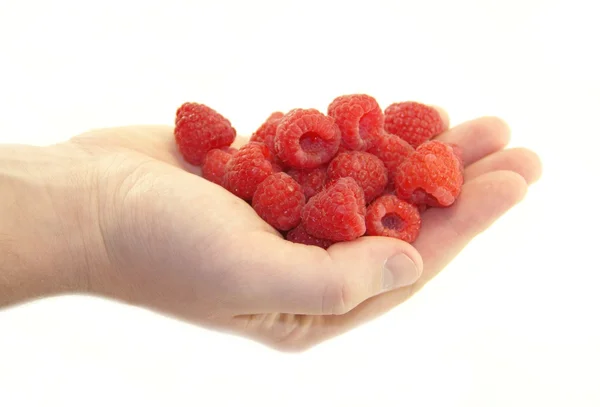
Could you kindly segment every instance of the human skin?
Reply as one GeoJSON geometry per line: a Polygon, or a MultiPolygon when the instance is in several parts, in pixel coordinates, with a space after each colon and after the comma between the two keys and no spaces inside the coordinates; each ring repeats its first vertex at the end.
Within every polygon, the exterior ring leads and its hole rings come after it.
{"type": "Polygon", "coordinates": [[[168,126],[136,126],[95,130],[54,146],[0,145],[0,308],[44,297],[73,293],[106,297],[210,328],[242,335],[284,351],[304,350],[366,322],[401,304],[433,278],[475,237],[523,198],[529,186],[541,176],[541,164],[536,154],[524,148],[504,149],[509,140],[509,127],[500,119],[486,116],[448,129],[438,139],[460,145],[465,163],[465,183],[458,201],[449,208],[428,210],[423,216],[423,228],[414,246],[392,238],[363,237],[355,241],[336,244],[327,250],[288,242],[254,213],[251,207],[222,188],[199,177],[199,169],[184,163],[173,142],[173,129],[168,126]]]}

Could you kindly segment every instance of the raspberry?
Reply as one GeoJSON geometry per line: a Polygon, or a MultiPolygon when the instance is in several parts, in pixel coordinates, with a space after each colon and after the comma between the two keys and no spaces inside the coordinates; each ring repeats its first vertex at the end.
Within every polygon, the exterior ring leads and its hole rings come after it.
{"type": "Polygon", "coordinates": [[[351,150],[355,150],[366,151],[371,147],[375,138],[383,131],[384,116],[382,111],[376,100],[371,96],[363,94],[338,96],[328,107],[328,115],[334,118],[341,131],[342,144],[347,148],[351,150]]]}
{"type": "Polygon", "coordinates": [[[281,172],[285,167],[284,163],[279,159],[275,153],[274,144],[274,140],[277,128],[284,114],[281,112],[273,112],[267,119],[257,130],[251,137],[250,141],[260,142],[265,144],[271,152],[272,156],[272,163],[274,164],[274,172],[281,172]],[[275,171],[276,167],[278,171],[275,171]]]}
{"type": "Polygon", "coordinates": [[[367,235],[391,237],[403,240],[410,243],[414,242],[418,235],[421,224],[421,218],[418,209],[413,205],[404,201],[393,195],[386,195],[378,198],[367,208],[366,221],[366,225],[367,235]]]}
{"type": "Polygon", "coordinates": [[[327,188],[311,198],[305,206],[302,212],[302,223],[307,232],[314,237],[334,241],[351,241],[361,236],[366,232],[365,217],[366,211],[363,192],[354,179],[348,177],[336,180],[327,188]]]}
{"type": "Polygon", "coordinates": [[[439,141],[428,141],[418,147],[412,155],[402,163],[398,169],[395,181],[397,196],[416,205],[425,204],[429,206],[445,207],[451,205],[459,195],[463,184],[463,176],[459,160],[450,145],[439,141]]]}
{"type": "MultiPolygon", "coordinates": [[[[364,192],[360,186],[357,188],[354,186],[359,184],[351,177],[346,177],[355,182],[349,184],[352,189],[356,198],[358,207],[363,209],[362,213],[363,217],[366,213],[366,208],[367,204],[364,198],[364,192]]],[[[338,183],[339,179],[329,180],[325,183],[324,190],[326,190],[330,188],[338,183]]]]}
{"type": "Polygon", "coordinates": [[[269,176],[258,186],[252,200],[252,206],[258,215],[264,220],[276,229],[284,231],[291,229],[299,224],[301,219],[301,213],[306,201],[302,188],[293,178],[282,172],[269,176]]]}
{"type": "Polygon", "coordinates": [[[376,139],[373,146],[368,152],[378,157],[384,164],[388,172],[388,178],[390,186],[392,188],[398,167],[414,150],[414,148],[404,140],[394,135],[384,133],[376,139]]]}
{"type": "Polygon", "coordinates": [[[249,141],[256,141],[263,142],[270,149],[273,154],[275,153],[274,146],[274,140],[277,128],[281,120],[284,115],[282,112],[273,112],[267,119],[257,130],[251,137],[249,141]]]}
{"type": "Polygon", "coordinates": [[[273,171],[271,160],[271,154],[268,148],[264,144],[260,143],[250,142],[239,149],[231,158],[226,167],[226,172],[223,178],[223,186],[237,196],[245,200],[250,200],[255,192],[259,184],[263,182],[273,171]]]}
{"type": "Polygon", "coordinates": [[[288,174],[302,186],[306,199],[308,199],[320,192],[324,187],[327,175],[327,166],[321,166],[316,168],[307,170],[292,169],[288,171],[288,174]]]}
{"type": "Polygon", "coordinates": [[[333,118],[324,115],[315,109],[295,109],[285,114],[277,128],[274,145],[277,156],[287,165],[294,168],[303,169],[315,168],[330,161],[338,151],[341,136],[338,128],[333,118]]]}
{"type": "Polygon", "coordinates": [[[180,105],[176,111],[176,121],[181,117],[185,115],[189,115],[192,114],[198,109],[199,105],[198,103],[190,102],[186,102],[181,105],[180,105]]]}
{"type": "Polygon", "coordinates": [[[387,132],[398,136],[403,139],[416,148],[421,144],[443,132],[444,128],[444,124],[440,115],[434,108],[426,105],[415,102],[404,102],[391,104],[384,112],[385,116],[384,127],[387,132]]]}
{"type": "Polygon", "coordinates": [[[193,165],[199,165],[203,163],[205,156],[210,150],[228,146],[232,144],[236,136],[236,131],[231,125],[230,121],[214,110],[205,105],[196,103],[186,102],[177,109],[174,136],[180,152],[186,161],[193,165]]]}
{"type": "Polygon", "coordinates": [[[328,180],[334,180],[340,178],[349,177],[353,178],[364,191],[365,201],[368,203],[380,195],[384,190],[388,182],[388,174],[383,162],[374,155],[366,152],[357,151],[353,151],[337,155],[330,163],[327,170],[328,180]]]}
{"type": "Polygon", "coordinates": [[[326,249],[334,243],[329,240],[316,238],[307,233],[302,223],[297,226],[297,227],[291,230],[287,233],[286,240],[291,242],[303,244],[317,246],[326,249]]]}
{"type": "Polygon", "coordinates": [[[202,165],[202,176],[207,180],[222,186],[223,177],[226,171],[226,166],[234,153],[233,148],[227,147],[228,148],[210,150],[206,155],[204,162],[202,165]]]}

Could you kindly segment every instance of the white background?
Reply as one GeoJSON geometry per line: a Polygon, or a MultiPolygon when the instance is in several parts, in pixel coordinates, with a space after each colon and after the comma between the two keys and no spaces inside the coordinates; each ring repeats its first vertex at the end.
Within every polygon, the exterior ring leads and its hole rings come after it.
{"type": "Polygon", "coordinates": [[[148,123],[172,123],[175,108],[186,99],[207,103],[231,119],[240,134],[250,134],[270,112],[295,107],[325,108],[334,95],[358,92],[373,94],[382,104],[411,99],[448,107],[453,124],[482,115],[500,115],[513,126],[513,145],[531,147],[542,156],[545,174],[523,202],[464,251],[444,273],[410,301],[379,320],[303,354],[283,354],[248,341],[205,330],[144,311],[97,299],[73,297],[44,300],[0,312],[0,406],[248,406],[523,406],[600,406],[600,308],[598,250],[598,151],[600,95],[599,32],[593,1],[514,0],[510,1],[190,1],[44,1],[0,0],[0,142],[43,144],[59,141],[95,127],[148,123]]]}

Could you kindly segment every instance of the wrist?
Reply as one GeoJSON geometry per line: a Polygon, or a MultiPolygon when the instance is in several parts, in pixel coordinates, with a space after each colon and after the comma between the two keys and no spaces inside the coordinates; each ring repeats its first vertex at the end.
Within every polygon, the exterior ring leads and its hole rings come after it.
{"type": "Polygon", "coordinates": [[[97,202],[89,173],[86,169],[84,154],[67,144],[48,147],[16,146],[0,146],[0,214],[0,286],[0,306],[45,296],[76,292],[89,291],[90,277],[103,263],[101,252],[101,238],[97,218],[97,202]]]}

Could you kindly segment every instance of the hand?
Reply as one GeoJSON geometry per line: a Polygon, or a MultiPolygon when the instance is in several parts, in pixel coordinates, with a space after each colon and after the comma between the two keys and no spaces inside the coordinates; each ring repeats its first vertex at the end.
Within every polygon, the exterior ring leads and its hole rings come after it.
{"type": "Polygon", "coordinates": [[[82,229],[98,231],[95,238],[87,238],[86,257],[94,261],[85,269],[86,277],[75,279],[86,284],[77,288],[93,294],[107,296],[206,326],[244,335],[281,349],[300,350],[342,333],[391,309],[407,299],[437,274],[472,239],[523,198],[528,186],[540,176],[540,164],[536,155],[525,149],[501,150],[508,143],[509,131],[503,122],[494,118],[483,118],[462,124],[441,134],[440,139],[458,144],[463,148],[466,167],[464,190],[455,205],[448,209],[430,209],[424,214],[422,231],[414,247],[396,239],[365,237],[352,242],[334,245],[328,250],[285,242],[278,233],[260,219],[248,205],[223,189],[200,178],[197,169],[184,163],[175,149],[171,127],[135,127],[99,130],[74,139],[65,146],[82,153],[75,168],[85,168],[85,190],[95,198],[94,213],[81,216],[93,225],[82,229]]]}

